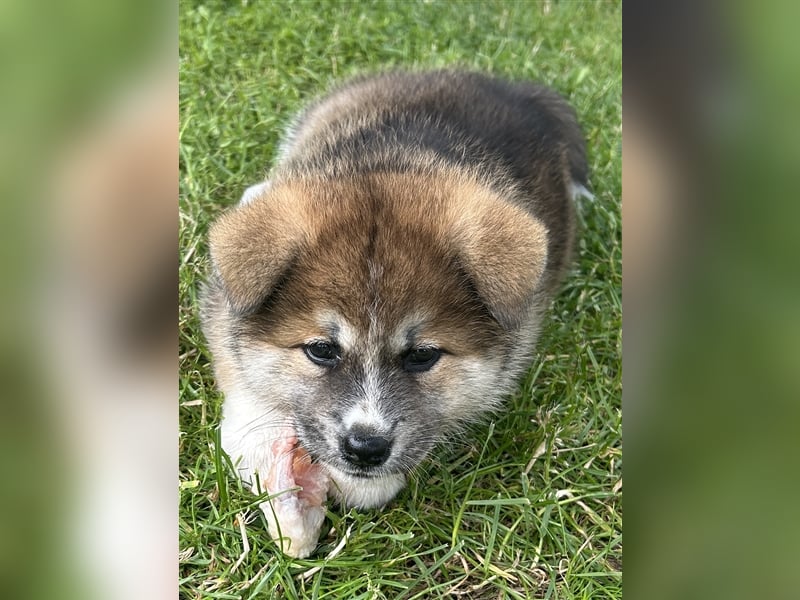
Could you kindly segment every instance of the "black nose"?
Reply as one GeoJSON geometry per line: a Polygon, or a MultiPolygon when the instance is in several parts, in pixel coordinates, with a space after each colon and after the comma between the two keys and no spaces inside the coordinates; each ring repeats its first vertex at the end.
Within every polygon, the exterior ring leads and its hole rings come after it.
{"type": "Polygon", "coordinates": [[[369,466],[377,466],[382,464],[389,458],[391,447],[391,440],[381,436],[366,435],[359,432],[350,432],[344,438],[341,446],[343,454],[348,461],[356,465],[364,467],[369,466]]]}

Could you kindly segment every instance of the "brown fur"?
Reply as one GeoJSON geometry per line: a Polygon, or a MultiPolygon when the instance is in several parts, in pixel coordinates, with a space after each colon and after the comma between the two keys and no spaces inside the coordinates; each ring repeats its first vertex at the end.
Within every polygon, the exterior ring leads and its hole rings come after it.
{"type": "Polygon", "coordinates": [[[378,295],[392,299],[390,318],[396,321],[421,307],[440,311],[444,319],[456,319],[452,331],[463,329],[464,313],[471,311],[484,322],[479,299],[502,325],[517,325],[536,288],[546,262],[547,233],[543,225],[487,189],[448,174],[437,178],[423,175],[371,174],[350,180],[324,183],[311,181],[293,182],[271,190],[269,198],[227,214],[216,223],[211,232],[212,257],[233,308],[247,314],[269,299],[271,309],[260,314],[266,338],[277,346],[290,347],[308,337],[312,324],[302,322],[315,308],[334,307],[352,321],[366,326],[364,308],[378,295]],[[380,283],[365,281],[371,259],[383,267],[380,283]],[[279,283],[284,284],[276,298],[268,298],[279,283]],[[471,284],[478,296],[469,294],[471,284]]]}
{"type": "Polygon", "coordinates": [[[545,285],[549,294],[554,293],[570,261],[574,236],[574,211],[567,188],[572,181],[586,185],[587,171],[583,138],[572,109],[560,96],[548,88],[526,82],[508,83],[475,73],[444,70],[418,74],[399,72],[353,80],[305,111],[297,121],[284,145],[282,159],[272,175],[273,181],[291,180],[309,173],[333,177],[341,177],[388,166],[403,171],[444,172],[446,178],[455,166],[487,187],[495,190],[509,202],[518,204],[544,223],[548,231],[548,261],[545,285]],[[449,151],[455,158],[423,144],[412,152],[393,143],[393,132],[382,131],[385,123],[402,128],[409,115],[428,111],[421,119],[448,132],[449,151]],[[369,153],[361,153],[364,130],[380,132],[369,153]],[[534,113],[537,117],[526,122],[520,118],[534,113]],[[485,140],[476,143],[477,136],[486,136],[485,140]],[[471,127],[459,130],[467,122],[471,127]]]}

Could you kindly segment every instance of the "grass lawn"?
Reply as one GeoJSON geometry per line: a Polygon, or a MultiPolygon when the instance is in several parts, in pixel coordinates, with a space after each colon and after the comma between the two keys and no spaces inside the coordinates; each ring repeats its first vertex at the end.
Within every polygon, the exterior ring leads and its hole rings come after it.
{"type": "Polygon", "coordinates": [[[182,598],[621,598],[621,484],[621,3],[533,2],[205,2],[180,2],[180,219],[180,592],[182,598]],[[197,318],[197,289],[209,267],[205,237],[209,222],[239,197],[246,186],[261,179],[272,162],[281,131],[298,108],[339,79],[355,73],[400,65],[416,67],[458,65],[549,83],[575,105],[587,138],[595,202],[583,201],[579,208],[581,232],[575,266],[542,332],[538,357],[505,410],[434,454],[387,510],[359,512],[330,509],[319,551],[309,560],[292,560],[282,555],[270,540],[256,500],[231,477],[216,444],[221,402],[197,318]]]}

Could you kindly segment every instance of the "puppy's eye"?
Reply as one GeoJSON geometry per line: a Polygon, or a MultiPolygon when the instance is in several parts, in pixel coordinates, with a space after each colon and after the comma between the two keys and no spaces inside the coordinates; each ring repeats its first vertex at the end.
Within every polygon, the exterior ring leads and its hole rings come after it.
{"type": "Polygon", "coordinates": [[[340,354],[339,347],[333,343],[321,341],[317,341],[304,346],[305,353],[310,360],[316,364],[331,367],[336,365],[340,358],[340,354]]]}
{"type": "Polygon", "coordinates": [[[441,350],[433,347],[420,347],[409,350],[403,357],[403,369],[409,372],[423,372],[428,370],[438,361],[441,356],[441,350]]]}

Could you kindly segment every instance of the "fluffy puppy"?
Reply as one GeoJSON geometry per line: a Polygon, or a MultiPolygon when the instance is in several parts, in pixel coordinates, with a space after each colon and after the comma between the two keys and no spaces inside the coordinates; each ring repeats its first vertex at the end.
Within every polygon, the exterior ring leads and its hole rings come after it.
{"type": "MultiPolygon", "coordinates": [[[[391,73],[354,80],[309,107],[292,125],[268,181],[249,188],[238,206],[221,216],[210,230],[213,272],[203,294],[203,326],[213,355],[217,382],[226,396],[221,436],[224,448],[253,487],[277,494],[286,484],[314,487],[329,481],[328,494],[343,506],[370,507],[386,505],[404,485],[408,474],[449,433],[497,406],[529,365],[540,322],[569,263],[574,231],[573,195],[586,191],[587,171],[584,144],[573,110],[552,90],[529,83],[513,83],[475,73],[449,70],[419,73],[391,73]],[[276,475],[275,463],[298,447],[313,460],[312,481],[289,472],[276,475]]],[[[324,493],[295,497],[294,514],[282,516],[276,503],[263,505],[274,537],[296,517],[302,534],[289,534],[289,553],[300,557],[312,552],[324,516],[324,493]]]]}

